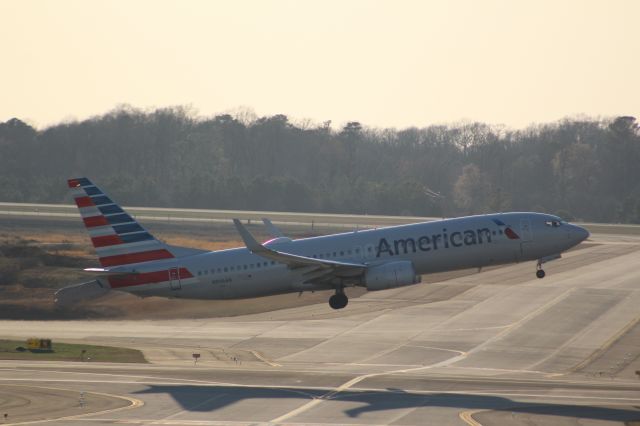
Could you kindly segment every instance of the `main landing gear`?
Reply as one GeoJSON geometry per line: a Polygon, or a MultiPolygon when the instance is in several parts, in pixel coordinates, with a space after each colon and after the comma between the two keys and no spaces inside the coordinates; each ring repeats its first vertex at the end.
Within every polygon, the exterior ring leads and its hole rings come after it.
{"type": "Polygon", "coordinates": [[[536,277],[540,279],[544,278],[546,274],[545,273],[545,272],[540,264],[538,264],[537,268],[538,268],[536,272],[536,277]]]}
{"type": "Polygon", "coordinates": [[[342,309],[346,307],[348,303],[348,297],[344,293],[344,288],[340,287],[336,289],[336,293],[329,298],[329,304],[331,308],[336,309],[342,309]]]}

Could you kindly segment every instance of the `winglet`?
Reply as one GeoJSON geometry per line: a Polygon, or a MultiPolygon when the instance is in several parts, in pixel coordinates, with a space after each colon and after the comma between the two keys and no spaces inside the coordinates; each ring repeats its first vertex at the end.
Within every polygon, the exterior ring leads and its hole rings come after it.
{"type": "Polygon", "coordinates": [[[257,252],[266,251],[265,247],[258,243],[255,239],[249,232],[242,224],[239,219],[235,218],[233,220],[235,226],[243,240],[246,246],[250,251],[255,253],[257,252]]]}
{"type": "Polygon", "coordinates": [[[268,233],[274,237],[278,238],[283,237],[284,237],[284,235],[281,230],[274,225],[273,224],[268,218],[263,218],[261,219],[267,229],[268,233]]]}

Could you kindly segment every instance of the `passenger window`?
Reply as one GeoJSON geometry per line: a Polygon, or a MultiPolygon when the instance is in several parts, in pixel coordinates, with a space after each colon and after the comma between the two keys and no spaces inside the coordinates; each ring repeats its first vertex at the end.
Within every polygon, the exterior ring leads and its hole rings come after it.
{"type": "Polygon", "coordinates": [[[344,251],[340,251],[340,256],[344,256],[344,251]]]}
{"type": "Polygon", "coordinates": [[[224,267],[224,272],[228,272],[228,268],[226,267],[224,267]]]}

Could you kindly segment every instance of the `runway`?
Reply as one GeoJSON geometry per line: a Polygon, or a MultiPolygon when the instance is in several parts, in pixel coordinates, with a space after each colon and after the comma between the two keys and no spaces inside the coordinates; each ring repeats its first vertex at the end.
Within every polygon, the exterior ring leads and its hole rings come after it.
{"type": "MultiPolygon", "coordinates": [[[[403,216],[367,215],[291,212],[263,211],[230,210],[194,209],[123,206],[125,210],[138,219],[147,221],[192,222],[217,222],[230,223],[232,218],[236,218],[246,221],[259,221],[265,217],[270,218],[273,223],[289,225],[310,225],[354,228],[360,226],[390,226],[439,219],[426,217],[403,216]]],[[[25,216],[57,218],[80,218],[76,204],[41,204],[0,202],[0,215],[7,216],[25,216]]]]}
{"type": "Polygon", "coordinates": [[[640,370],[640,290],[640,237],[632,235],[595,234],[589,243],[546,265],[547,278],[536,280],[534,262],[496,268],[444,281],[366,294],[351,300],[347,309],[337,312],[322,304],[238,317],[152,321],[0,321],[0,337],[22,338],[34,334],[67,341],[118,345],[142,349],[151,363],[142,365],[0,361],[0,414],[8,411],[10,424],[41,419],[52,425],[84,424],[237,425],[264,424],[323,425],[349,424],[360,425],[604,425],[640,421],[640,385],[636,370],[640,370]],[[46,389],[67,404],[65,409],[21,412],[4,402],[7,393],[37,406],[36,395],[46,389]],[[77,402],[81,391],[88,402],[81,408],[77,402]],[[198,353],[202,356],[195,365],[191,354],[198,353]]]}
{"type": "MultiPolygon", "coordinates": [[[[260,222],[262,218],[268,218],[277,225],[296,225],[347,229],[390,226],[442,219],[437,217],[340,214],[292,212],[197,209],[123,206],[124,209],[139,220],[174,223],[225,223],[230,224],[233,217],[248,222],[260,222]]],[[[0,202],[0,217],[64,218],[69,219],[73,218],[81,220],[76,206],[72,204],[45,204],[0,202]]],[[[640,225],[591,223],[577,222],[575,223],[585,227],[592,233],[621,234],[640,235],[640,225]]]]}

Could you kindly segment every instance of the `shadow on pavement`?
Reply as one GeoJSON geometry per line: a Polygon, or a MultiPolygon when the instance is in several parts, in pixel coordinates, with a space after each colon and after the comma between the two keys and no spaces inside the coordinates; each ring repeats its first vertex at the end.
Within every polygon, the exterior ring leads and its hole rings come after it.
{"type": "MultiPolygon", "coordinates": [[[[347,391],[334,394],[321,389],[291,388],[286,387],[270,388],[245,386],[208,386],[172,385],[162,386],[152,385],[137,394],[169,394],[184,410],[196,412],[212,412],[240,402],[255,399],[256,403],[271,399],[290,400],[300,400],[293,405],[297,407],[312,399],[323,398],[326,404],[336,401],[356,403],[357,407],[344,410],[346,416],[356,418],[364,414],[380,411],[424,407],[454,408],[461,411],[468,410],[491,410],[559,416],[582,419],[617,421],[627,422],[640,419],[640,410],[635,407],[625,408],[614,408],[602,406],[546,403],[525,403],[507,398],[496,396],[449,393],[413,393],[392,389],[376,391],[347,391]]],[[[329,407],[325,406],[324,411],[329,407]]]]}

